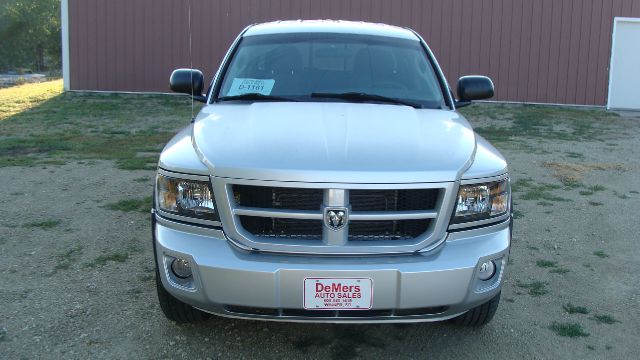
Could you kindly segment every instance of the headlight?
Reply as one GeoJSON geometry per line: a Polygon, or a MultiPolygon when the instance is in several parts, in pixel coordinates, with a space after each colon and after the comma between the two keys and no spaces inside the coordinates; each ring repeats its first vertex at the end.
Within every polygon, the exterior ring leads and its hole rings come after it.
{"type": "Polygon", "coordinates": [[[159,209],[166,212],[178,215],[203,219],[208,220],[218,220],[214,198],[209,181],[201,181],[169,177],[158,173],[157,182],[156,203],[159,209]]]}
{"type": "Polygon", "coordinates": [[[459,189],[455,207],[455,211],[451,220],[451,224],[457,224],[477,221],[500,217],[506,214],[510,211],[510,190],[509,179],[507,178],[501,180],[492,182],[473,184],[461,185],[459,189]]]}

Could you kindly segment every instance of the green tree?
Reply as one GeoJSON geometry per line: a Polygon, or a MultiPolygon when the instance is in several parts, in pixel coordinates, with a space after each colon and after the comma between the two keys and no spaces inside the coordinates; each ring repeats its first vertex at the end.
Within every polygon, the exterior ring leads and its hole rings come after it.
{"type": "Polygon", "coordinates": [[[0,71],[15,68],[31,68],[38,71],[51,70],[59,70],[61,62],[60,8],[60,0],[0,0],[0,71]]]}

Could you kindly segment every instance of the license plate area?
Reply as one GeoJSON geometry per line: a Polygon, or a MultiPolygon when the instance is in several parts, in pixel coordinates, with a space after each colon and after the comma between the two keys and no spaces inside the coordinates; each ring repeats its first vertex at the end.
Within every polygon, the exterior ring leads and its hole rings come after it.
{"type": "Polygon", "coordinates": [[[373,292],[373,281],[369,278],[304,278],[304,309],[309,310],[367,310],[371,309],[373,292]]]}

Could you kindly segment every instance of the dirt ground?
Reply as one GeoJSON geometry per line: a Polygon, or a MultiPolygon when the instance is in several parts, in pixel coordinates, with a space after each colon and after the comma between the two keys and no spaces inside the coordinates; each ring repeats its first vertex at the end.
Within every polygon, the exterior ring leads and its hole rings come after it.
{"type": "Polygon", "coordinates": [[[177,325],[165,319],[159,308],[155,291],[148,205],[155,171],[143,162],[132,160],[157,154],[162,138],[133,150],[133,158],[123,153],[89,153],[79,139],[90,136],[106,141],[105,149],[132,135],[126,121],[136,121],[132,129],[163,134],[185,124],[166,115],[185,102],[166,98],[152,98],[158,114],[135,120],[129,110],[151,102],[148,97],[57,95],[45,105],[39,103],[0,121],[0,307],[0,359],[73,358],[122,358],[219,359],[234,358],[341,359],[374,358],[476,359],[555,358],[631,359],[640,352],[640,238],[640,113],[613,114],[598,110],[478,104],[463,111],[481,134],[487,136],[508,158],[513,182],[516,217],[513,245],[500,306],[493,322],[482,328],[462,328],[443,323],[400,325],[323,325],[275,323],[214,318],[198,325],[177,325]],[[57,114],[59,119],[39,129],[34,122],[49,120],[49,112],[71,101],[77,106],[102,104],[94,113],[57,114]],[[73,143],[43,146],[43,136],[52,132],[73,143]],[[80,135],[68,139],[63,136],[75,132],[80,135]]]}

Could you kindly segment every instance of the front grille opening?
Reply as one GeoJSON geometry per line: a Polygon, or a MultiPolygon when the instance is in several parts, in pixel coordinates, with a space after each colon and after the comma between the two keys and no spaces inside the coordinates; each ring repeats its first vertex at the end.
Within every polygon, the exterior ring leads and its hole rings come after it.
{"type": "Polygon", "coordinates": [[[323,225],[321,220],[294,219],[246,216],[239,216],[242,227],[254,236],[287,238],[322,239],[322,229],[323,225]]]}
{"type": "Polygon", "coordinates": [[[228,305],[223,308],[228,312],[240,314],[255,315],[279,316],[278,309],[254,307],[228,305]]]}
{"type": "Polygon", "coordinates": [[[228,312],[239,314],[263,316],[271,316],[323,318],[333,318],[337,317],[344,318],[371,317],[413,316],[419,316],[434,315],[444,313],[448,308],[447,306],[429,307],[421,308],[399,309],[395,310],[387,309],[357,310],[316,310],[294,309],[280,309],[227,305],[223,308],[228,312]]]}
{"type": "Polygon", "coordinates": [[[447,306],[440,306],[438,307],[415,308],[405,309],[401,309],[395,310],[394,315],[399,316],[412,316],[429,315],[433,315],[442,313],[449,309],[447,306]]]}
{"type": "Polygon", "coordinates": [[[350,190],[349,197],[352,211],[400,211],[423,210],[430,210],[435,209],[439,193],[439,189],[405,189],[401,190],[350,190]]]}
{"type": "Polygon", "coordinates": [[[240,206],[262,208],[300,210],[320,210],[323,199],[323,189],[290,188],[280,187],[272,187],[241,185],[233,185],[233,194],[236,205],[240,206]]]}
{"type": "Polygon", "coordinates": [[[412,220],[396,220],[374,221],[349,221],[349,241],[363,241],[386,240],[410,240],[419,236],[428,231],[431,224],[431,219],[416,219],[412,220]]]}
{"type": "Polygon", "coordinates": [[[282,315],[285,316],[308,317],[336,317],[336,311],[327,310],[323,311],[319,310],[292,309],[291,309],[282,309],[282,315]]]}
{"type": "Polygon", "coordinates": [[[282,314],[284,316],[316,317],[383,317],[392,315],[394,311],[387,309],[377,310],[317,310],[295,309],[283,309],[282,314]]]}

